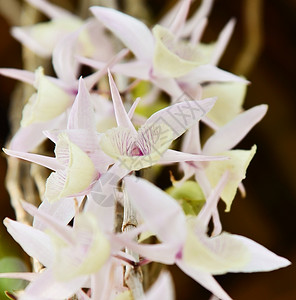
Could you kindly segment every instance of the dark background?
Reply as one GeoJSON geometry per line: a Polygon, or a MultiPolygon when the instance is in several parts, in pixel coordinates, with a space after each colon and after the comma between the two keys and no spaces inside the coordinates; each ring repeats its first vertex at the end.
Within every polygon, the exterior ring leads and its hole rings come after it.
{"type": "MultiPolygon", "coordinates": [[[[224,230],[246,236],[260,243],[278,254],[287,258],[293,263],[296,257],[296,178],[295,174],[296,166],[295,152],[296,142],[296,112],[295,85],[296,73],[295,69],[296,39],[296,0],[270,0],[266,1],[250,0],[216,0],[210,18],[209,27],[206,32],[207,41],[214,40],[226,22],[232,17],[237,18],[237,26],[220,66],[225,69],[247,77],[251,82],[243,108],[249,108],[258,104],[265,103],[269,105],[268,114],[245,139],[238,148],[249,149],[255,142],[259,148],[250,166],[244,183],[247,190],[247,198],[242,198],[238,195],[234,202],[230,213],[221,212],[224,230]],[[249,53],[253,64],[246,68],[239,65],[241,52],[257,37],[258,32],[262,32],[260,46],[255,59],[254,53],[249,53]],[[255,25],[250,34],[246,35],[246,22],[255,25]],[[254,6],[248,14],[246,6],[252,2],[254,6]],[[259,14],[261,27],[257,27],[255,19],[259,14]]],[[[267,273],[247,274],[231,274],[216,277],[233,299],[243,300],[248,299],[288,300],[296,299],[296,269],[293,265],[287,268],[267,273]]],[[[14,67],[21,68],[21,47],[9,36],[9,24],[0,16],[0,67],[14,67]]],[[[178,299],[208,299],[210,294],[174,267],[173,269],[178,299]]],[[[9,129],[7,117],[11,93],[16,83],[12,80],[0,77],[0,137],[1,147],[5,143],[9,129]]],[[[0,164],[1,220],[6,216],[14,216],[9,204],[9,198],[4,186],[6,167],[5,157],[0,155],[0,164]]],[[[151,14],[155,20],[172,5],[173,1],[155,1],[147,1],[151,14]]],[[[75,11],[75,1],[59,1],[59,5],[66,5],[75,11]]],[[[1,224],[1,243],[7,243],[3,226],[1,224]]],[[[125,4],[123,0],[120,7],[124,8],[125,4]]]]}

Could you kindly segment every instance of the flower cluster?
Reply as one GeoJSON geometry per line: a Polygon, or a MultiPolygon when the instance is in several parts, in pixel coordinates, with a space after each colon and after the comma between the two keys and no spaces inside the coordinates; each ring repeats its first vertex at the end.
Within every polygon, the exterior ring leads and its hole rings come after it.
{"type": "Polygon", "coordinates": [[[171,11],[151,29],[137,19],[112,8],[94,6],[89,8],[93,16],[85,21],[45,0],[25,0],[49,17],[49,21],[25,27],[14,27],[12,35],[38,55],[51,58],[56,77],[46,75],[42,65],[34,73],[24,70],[0,69],[0,74],[31,84],[36,90],[24,106],[20,128],[4,151],[8,155],[41,165],[51,170],[39,208],[24,201],[21,206],[34,218],[32,226],[6,218],[4,223],[12,237],[21,245],[25,252],[40,263],[40,271],[29,273],[4,273],[1,277],[21,278],[30,282],[23,291],[12,291],[19,300],[80,299],[109,300],[132,299],[174,299],[172,281],[168,271],[162,271],[155,282],[143,290],[139,275],[141,267],[154,262],[166,265],[176,264],[180,269],[220,299],[232,299],[212,276],[232,272],[247,272],[268,271],[287,266],[289,262],[248,238],[223,231],[217,206],[220,197],[229,211],[238,189],[244,194],[243,180],[248,166],[256,151],[255,145],[249,150],[233,149],[267,112],[267,105],[259,105],[248,110],[241,108],[249,81],[217,67],[234,27],[234,21],[230,20],[213,44],[203,44],[201,40],[212,4],[211,0],[203,0],[200,7],[189,19],[190,0],[179,1],[171,11]],[[165,192],[155,185],[161,168],[174,164],[178,166],[171,178],[171,186],[165,192]],[[37,155],[34,150],[48,138],[55,144],[54,156],[37,155]],[[208,130],[207,138],[201,145],[201,121],[208,130]],[[90,72],[85,76],[80,75],[82,66],[90,72]],[[209,224],[212,220],[213,228],[209,233],[209,224]]]}

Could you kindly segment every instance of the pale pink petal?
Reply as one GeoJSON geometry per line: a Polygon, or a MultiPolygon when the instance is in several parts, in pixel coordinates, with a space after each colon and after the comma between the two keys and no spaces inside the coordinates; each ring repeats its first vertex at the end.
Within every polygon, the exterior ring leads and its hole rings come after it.
{"type": "Polygon", "coordinates": [[[216,65],[218,64],[221,57],[222,56],[229,41],[233,32],[235,24],[235,20],[233,19],[231,19],[226,25],[219,35],[218,39],[216,43],[213,55],[211,59],[211,64],[216,65]]]}
{"type": "Polygon", "coordinates": [[[59,220],[55,219],[53,216],[49,215],[41,210],[39,210],[33,205],[23,201],[22,205],[27,212],[36,218],[36,217],[50,228],[56,232],[63,240],[68,242],[70,244],[74,243],[73,242],[73,236],[71,231],[71,227],[65,226],[65,224],[59,220]]]}
{"type": "Polygon", "coordinates": [[[221,178],[215,187],[208,196],[205,204],[200,212],[197,217],[200,222],[206,227],[208,224],[210,220],[212,215],[217,209],[218,202],[220,198],[220,195],[224,188],[227,183],[228,177],[228,172],[226,171],[222,176],[221,178]]]}
{"type": "Polygon", "coordinates": [[[17,279],[21,279],[29,281],[35,281],[38,276],[38,274],[37,273],[27,272],[20,272],[16,273],[13,272],[9,273],[0,273],[0,278],[8,278],[17,279]]]}
{"type": "Polygon", "coordinates": [[[73,104],[69,115],[67,129],[82,129],[91,130],[95,132],[95,123],[94,112],[91,101],[90,95],[87,89],[84,81],[81,76],[79,80],[79,84],[78,93],[73,104]]]}
{"type": "Polygon", "coordinates": [[[5,218],[4,223],[9,233],[24,250],[30,256],[35,258],[44,265],[48,266],[52,265],[54,257],[54,249],[50,237],[43,232],[36,229],[32,227],[12,220],[8,218],[5,218]]]}
{"type": "Polygon", "coordinates": [[[196,83],[209,82],[213,81],[216,82],[238,82],[249,83],[249,82],[241,77],[238,76],[231,73],[218,68],[212,65],[201,65],[186,75],[179,79],[181,83],[182,82],[196,83]]]}
{"type": "Polygon", "coordinates": [[[239,143],[252,128],[255,125],[263,118],[267,111],[267,105],[258,105],[244,112],[239,115],[234,119],[218,130],[208,139],[203,148],[203,154],[215,154],[223,152],[231,149],[239,143]]]}
{"type": "Polygon", "coordinates": [[[192,278],[201,285],[218,297],[219,299],[224,300],[231,300],[231,299],[228,294],[224,291],[220,285],[214,278],[210,273],[206,273],[193,268],[184,263],[182,260],[177,260],[177,264],[182,271],[192,278]]]}
{"type": "Polygon", "coordinates": [[[56,158],[40,155],[32,153],[21,152],[3,148],[3,150],[7,155],[18,158],[35,163],[36,163],[50,169],[55,171],[58,169],[60,169],[64,167],[58,162],[56,158]]]}
{"type": "Polygon", "coordinates": [[[197,25],[193,31],[191,35],[190,42],[195,45],[196,44],[201,40],[202,34],[203,34],[206,27],[208,23],[208,19],[207,18],[203,18],[197,25]]]}
{"type": "Polygon", "coordinates": [[[148,224],[149,230],[156,234],[160,239],[162,241],[175,244],[181,246],[186,236],[186,226],[185,217],[182,209],[178,203],[166,193],[148,181],[143,179],[131,176],[124,179],[126,193],[131,202],[146,223],[148,224]],[[174,223],[170,221],[174,219],[174,223]],[[155,213],[159,211],[159,214],[155,213]]]}
{"type": "Polygon", "coordinates": [[[195,124],[212,108],[215,103],[216,99],[214,98],[210,98],[202,100],[187,100],[191,98],[188,97],[186,101],[174,104],[159,111],[153,114],[146,122],[146,124],[165,124],[169,126],[173,132],[173,138],[175,139],[181,135],[195,124]]]}
{"type": "Polygon", "coordinates": [[[53,51],[52,56],[52,61],[53,67],[57,75],[57,77],[68,84],[76,85],[75,84],[78,72],[79,64],[75,58],[75,55],[78,49],[78,38],[81,30],[79,30],[68,34],[65,36],[58,42],[53,51]]]}
{"type": "Polygon", "coordinates": [[[18,80],[29,84],[34,85],[35,79],[35,72],[31,72],[26,70],[15,69],[11,68],[0,68],[0,74],[4,76],[18,80]]]}
{"type": "Polygon", "coordinates": [[[191,2],[191,0],[184,0],[181,5],[178,11],[176,16],[174,18],[172,23],[169,28],[169,30],[177,36],[181,33],[185,23],[186,19],[187,18],[191,2]]]}
{"type": "Polygon", "coordinates": [[[66,126],[66,114],[64,113],[54,119],[47,122],[38,123],[32,124],[26,127],[21,127],[14,136],[11,141],[9,146],[11,150],[24,151],[30,151],[34,149],[46,139],[46,137],[43,133],[43,130],[47,129],[48,130],[61,127],[62,128],[66,126]]]}
{"type": "Polygon", "coordinates": [[[147,292],[145,296],[146,296],[146,300],[160,300],[158,299],[167,300],[174,300],[175,298],[175,294],[173,281],[172,277],[168,271],[162,271],[157,280],[147,292]]]}
{"type": "MultiPolygon", "coordinates": [[[[46,199],[44,199],[38,208],[38,210],[52,216],[57,220],[65,225],[66,225],[71,221],[74,216],[76,211],[75,208],[75,202],[73,197],[69,198],[63,198],[58,201],[52,203],[50,202],[46,199]]],[[[39,230],[43,230],[47,227],[45,223],[41,219],[36,216],[33,221],[33,227],[39,229],[39,230]]],[[[77,202],[78,206],[80,205],[84,197],[76,197],[77,202]]]]}
{"type": "Polygon", "coordinates": [[[235,239],[244,244],[248,249],[250,253],[250,260],[245,266],[238,270],[228,270],[231,272],[254,272],[271,271],[288,266],[292,263],[285,258],[279,256],[269,250],[263,246],[248,238],[238,235],[230,235],[235,239]]]}
{"type": "Polygon", "coordinates": [[[81,276],[69,281],[57,281],[54,277],[54,275],[51,269],[47,269],[39,275],[38,279],[30,283],[25,290],[24,296],[28,297],[24,299],[52,299],[50,300],[57,299],[67,299],[74,295],[76,292],[84,286],[88,278],[87,276],[81,276]]]}
{"type": "Polygon", "coordinates": [[[158,163],[163,163],[167,164],[179,162],[200,161],[205,161],[224,160],[228,158],[224,156],[210,156],[194,154],[186,153],[174,150],[168,149],[163,155],[160,159],[158,163]]]}
{"type": "Polygon", "coordinates": [[[49,1],[43,0],[25,0],[29,3],[36,8],[42,12],[47,16],[50,18],[62,18],[73,17],[73,15],[68,11],[60,7],[48,2],[49,1]]]}
{"type": "Polygon", "coordinates": [[[148,28],[145,24],[134,18],[118,11],[110,8],[94,6],[90,8],[91,12],[110,30],[132,51],[139,60],[148,61],[149,63],[152,59],[154,44],[153,36],[148,28]]]}
{"type": "Polygon", "coordinates": [[[141,100],[142,99],[138,97],[133,103],[128,113],[128,116],[131,120],[133,116],[136,108],[139,103],[141,100]]]}
{"type": "Polygon", "coordinates": [[[195,154],[201,153],[200,137],[199,126],[199,122],[198,122],[189,129],[184,135],[182,142],[181,150],[184,152],[191,153],[197,153],[195,154]]]}
{"type": "MultiPolygon", "coordinates": [[[[128,77],[138,78],[144,80],[148,80],[149,78],[150,65],[144,62],[138,61],[133,61],[131,62],[123,63],[119,64],[115,64],[115,65],[110,67],[110,70],[114,73],[124,75],[128,77]]],[[[95,60],[79,56],[77,56],[77,60],[82,64],[92,67],[96,69],[103,69],[106,64],[105,62],[95,60]]]]}
{"type": "Polygon", "coordinates": [[[101,69],[95,73],[88,76],[84,78],[85,84],[88,90],[90,90],[107,72],[108,68],[110,69],[110,68],[123,58],[129,53],[129,50],[127,49],[123,49],[103,65],[101,69]]]}
{"type": "Polygon", "coordinates": [[[165,92],[173,98],[173,102],[175,100],[180,100],[178,99],[184,95],[184,94],[183,90],[180,88],[177,82],[174,78],[158,78],[154,79],[153,76],[150,79],[153,84],[160,89],[165,92]]]}
{"type": "Polygon", "coordinates": [[[122,101],[121,97],[117,88],[110,72],[109,70],[108,74],[111,93],[112,98],[113,102],[115,115],[118,127],[123,127],[128,128],[132,131],[130,132],[136,133],[136,130],[133,125],[126,111],[122,101]]]}
{"type": "Polygon", "coordinates": [[[182,32],[182,36],[187,36],[191,34],[196,27],[202,20],[202,19],[207,18],[212,8],[213,2],[213,0],[203,0],[199,8],[196,12],[186,23],[184,28],[182,32]]]}

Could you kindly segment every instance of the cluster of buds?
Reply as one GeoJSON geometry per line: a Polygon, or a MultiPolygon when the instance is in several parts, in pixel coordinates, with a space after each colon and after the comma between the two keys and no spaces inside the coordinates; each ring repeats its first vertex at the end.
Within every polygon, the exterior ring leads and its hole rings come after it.
{"type": "Polygon", "coordinates": [[[22,202],[23,209],[34,218],[31,225],[5,218],[4,223],[9,233],[39,265],[39,269],[28,273],[2,273],[1,277],[20,278],[30,282],[22,291],[10,291],[10,295],[21,300],[77,299],[84,300],[174,299],[173,280],[165,268],[154,279],[149,280],[150,273],[142,271],[148,265],[158,261],[162,266],[175,264],[185,273],[208,290],[216,297],[223,300],[232,299],[212,276],[232,272],[247,272],[268,271],[287,266],[291,263],[248,238],[223,231],[217,206],[220,199],[225,203],[225,210],[229,212],[238,189],[244,194],[243,180],[248,166],[256,151],[255,145],[249,150],[233,149],[264,116],[267,110],[267,105],[260,105],[244,111],[242,106],[248,83],[246,79],[223,70],[217,66],[234,28],[234,20],[230,20],[213,43],[204,45],[201,41],[213,0],[204,0],[197,11],[188,18],[191,0],[181,0],[151,29],[137,19],[112,8],[97,6],[90,7],[91,17],[85,21],[45,0],[25,0],[46,15],[51,20],[30,26],[13,28],[12,35],[39,56],[51,58],[56,77],[45,75],[42,65],[33,73],[26,70],[0,69],[0,74],[31,84],[36,90],[24,106],[19,129],[4,152],[8,155],[38,164],[53,171],[46,180],[45,192],[41,196],[41,204],[37,207],[27,202],[22,202]],[[171,165],[171,186],[164,191],[156,186],[163,166],[169,169],[171,165]],[[48,139],[55,144],[54,157],[35,153],[38,146],[48,139]],[[201,122],[208,133],[201,144],[201,122]],[[149,284],[143,285],[143,276],[148,277],[149,284]],[[81,69],[88,73],[81,75],[81,69]]]}

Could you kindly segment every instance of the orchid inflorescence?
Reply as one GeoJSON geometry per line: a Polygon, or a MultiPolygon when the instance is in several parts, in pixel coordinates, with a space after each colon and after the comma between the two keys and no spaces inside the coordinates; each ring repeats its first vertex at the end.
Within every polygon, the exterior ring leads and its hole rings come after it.
{"type": "Polygon", "coordinates": [[[267,110],[267,105],[260,105],[244,111],[242,106],[248,82],[245,78],[232,74],[217,67],[234,27],[234,20],[229,21],[214,43],[205,44],[200,41],[212,6],[212,0],[204,0],[197,11],[189,18],[190,0],[180,1],[151,29],[137,19],[112,8],[97,6],[89,7],[93,17],[83,20],[69,12],[44,0],[25,0],[46,15],[51,20],[30,26],[12,28],[13,36],[39,56],[51,58],[56,77],[46,75],[42,65],[34,73],[24,70],[0,69],[0,74],[31,84],[36,90],[24,106],[20,128],[4,151],[8,155],[38,164],[51,170],[39,207],[23,201],[22,208],[34,218],[31,225],[5,218],[4,223],[9,233],[40,266],[39,271],[24,273],[2,273],[1,277],[20,278],[29,282],[23,291],[9,291],[19,300],[70,299],[174,299],[174,290],[171,276],[167,270],[162,270],[155,280],[143,288],[142,277],[150,275],[140,270],[156,261],[163,266],[175,264],[185,273],[211,292],[217,298],[225,300],[232,299],[212,276],[232,272],[247,272],[268,271],[287,266],[291,263],[248,238],[223,231],[217,207],[220,197],[229,211],[238,189],[244,195],[243,181],[248,166],[256,151],[255,145],[249,150],[232,150],[264,116],[267,110]],[[171,170],[171,186],[165,191],[156,186],[161,167],[174,165],[171,170]],[[54,157],[33,153],[48,139],[55,144],[54,157]],[[207,131],[207,139],[201,144],[201,121],[207,131]],[[80,74],[82,66],[90,71],[85,77],[80,74]]]}

